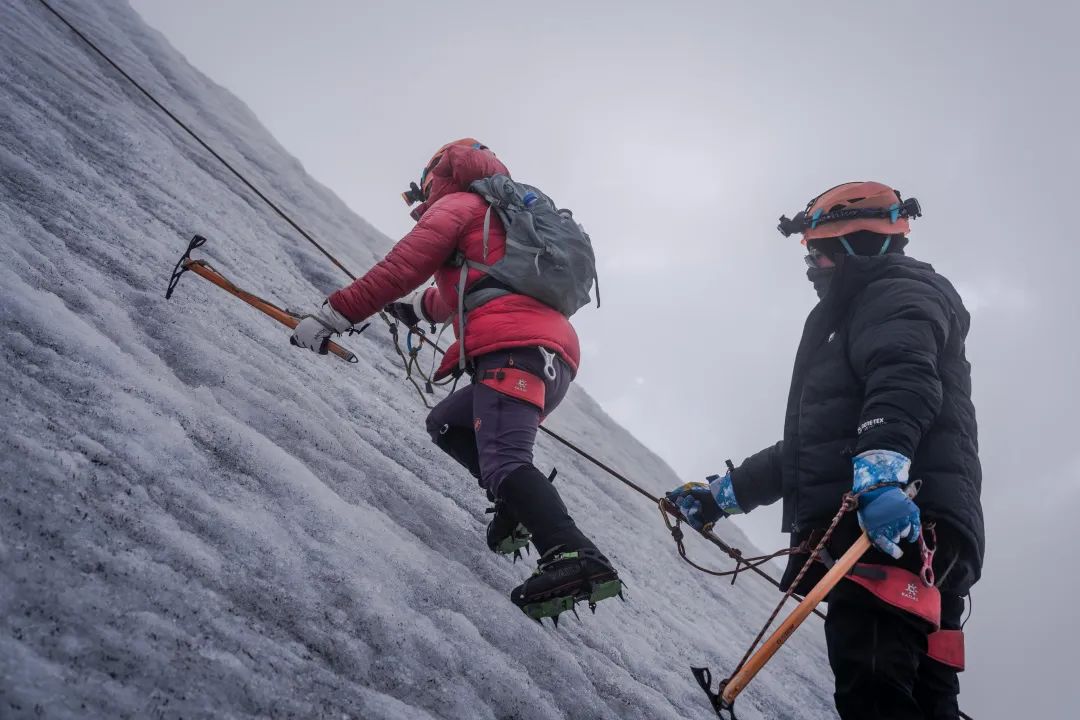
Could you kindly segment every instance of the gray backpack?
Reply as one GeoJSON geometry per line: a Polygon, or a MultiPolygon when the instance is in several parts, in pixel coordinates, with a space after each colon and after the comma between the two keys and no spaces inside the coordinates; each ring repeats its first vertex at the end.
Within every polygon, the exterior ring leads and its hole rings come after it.
{"type": "MultiPolygon", "coordinates": [[[[461,273],[458,284],[459,326],[464,337],[465,313],[497,297],[516,293],[535,298],[569,317],[591,301],[590,292],[595,282],[597,286],[597,303],[599,307],[599,293],[594,254],[589,236],[574,219],[570,210],[557,208],[551,199],[535,187],[519,183],[502,174],[475,181],[469,189],[479,194],[489,203],[483,226],[483,262],[476,262],[460,257],[461,273]],[[486,264],[492,208],[497,212],[506,230],[505,255],[492,265],[486,264]],[[466,293],[465,286],[469,269],[479,270],[488,275],[466,293]]],[[[460,368],[465,368],[464,342],[461,342],[460,368]]]]}

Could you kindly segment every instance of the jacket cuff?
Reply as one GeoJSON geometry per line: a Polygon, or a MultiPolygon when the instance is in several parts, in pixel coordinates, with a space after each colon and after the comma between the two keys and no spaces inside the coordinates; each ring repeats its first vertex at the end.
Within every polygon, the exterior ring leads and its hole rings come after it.
{"type": "Polygon", "coordinates": [[[433,322],[430,315],[425,308],[425,298],[427,294],[426,290],[422,289],[415,292],[411,299],[412,309],[420,320],[429,323],[433,322]]]}
{"type": "Polygon", "coordinates": [[[875,485],[886,483],[901,485],[907,485],[911,461],[908,457],[896,451],[880,449],[863,452],[853,457],[853,491],[857,493],[875,485]]]}
{"type": "Polygon", "coordinates": [[[343,318],[348,322],[350,326],[366,318],[359,318],[352,320],[338,305],[341,301],[341,289],[329,296],[323,306],[323,309],[329,309],[339,316],[343,318]]]}
{"type": "Polygon", "coordinates": [[[328,298],[315,315],[318,320],[325,326],[332,329],[338,333],[342,333],[349,329],[354,324],[348,318],[334,308],[328,298]]]}
{"type": "Polygon", "coordinates": [[[729,470],[724,476],[714,475],[708,478],[710,490],[717,504],[724,513],[729,515],[736,514],[741,514],[744,512],[737,501],[729,470]]]}

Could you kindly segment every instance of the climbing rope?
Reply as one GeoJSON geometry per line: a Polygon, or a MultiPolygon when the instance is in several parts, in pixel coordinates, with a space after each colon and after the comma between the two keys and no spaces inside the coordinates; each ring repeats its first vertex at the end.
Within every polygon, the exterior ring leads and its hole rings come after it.
{"type": "MultiPolygon", "coordinates": [[[[246,177],[99,47],[45,0],[36,0],[48,11],[114,69],[128,82],[218,161],[270,208],[348,277],[355,281],[357,276],[246,177]]],[[[420,370],[417,355],[420,348],[412,345],[412,337],[419,338],[420,344],[430,346],[437,354],[444,355],[445,351],[419,328],[410,328],[406,340],[408,355],[401,347],[399,324],[381,310],[378,315],[390,332],[395,351],[406,370],[406,376],[427,408],[431,407],[426,396],[432,393],[434,386],[456,382],[458,378],[450,378],[443,382],[436,382],[420,370]],[[423,389],[413,374],[413,369],[426,382],[423,389]]],[[[541,426],[540,430],[646,498],[676,519],[676,526],[673,531],[682,559],[705,572],[710,572],[689,560],[682,545],[682,532],[678,528],[680,516],[677,510],[609,466],[546,427],[541,426]]],[[[772,557],[744,558],[741,551],[727,544],[710,531],[702,531],[701,535],[736,561],[736,570],[731,573],[733,577],[744,570],[751,570],[779,588],[779,582],[758,567],[772,557]]],[[[774,556],[779,557],[789,553],[785,551],[774,556]]]]}
{"type": "MultiPolygon", "coordinates": [[[[773,559],[797,553],[803,548],[789,548],[770,555],[745,558],[739,550],[728,545],[708,529],[698,532],[737,562],[733,571],[712,571],[690,560],[685,551],[680,513],[665,499],[653,495],[604,463],[546,427],[540,426],[540,430],[657,505],[676,543],[680,557],[698,570],[719,577],[732,576],[732,583],[740,573],[749,569],[779,588],[781,584],[759,567],[773,559]],[[676,519],[673,526],[668,519],[669,514],[676,519]]],[[[64,25],[229,171],[271,209],[351,280],[358,279],[340,261],[220,154],[99,47],[45,0],[36,1],[64,25]]],[[[396,352],[406,369],[406,377],[414,387],[426,407],[431,408],[425,395],[433,393],[433,386],[446,384],[451,381],[436,382],[420,370],[417,355],[421,346],[414,347],[411,342],[414,335],[440,355],[446,352],[417,328],[410,328],[406,340],[408,355],[401,349],[398,323],[379,310],[378,316],[388,326],[396,352]],[[423,390],[413,375],[413,369],[426,383],[423,390]]],[[[849,495],[828,530],[817,545],[740,664],[740,669],[750,656],[771,624],[825,544],[843,514],[853,508],[855,504],[849,505],[849,495]]],[[[253,296],[274,311],[281,309],[253,296]]],[[[293,320],[290,313],[280,311],[293,320]]],[[[968,716],[961,713],[962,718],[969,720],[968,716]]],[[[818,610],[813,611],[824,618],[818,610]]]]}

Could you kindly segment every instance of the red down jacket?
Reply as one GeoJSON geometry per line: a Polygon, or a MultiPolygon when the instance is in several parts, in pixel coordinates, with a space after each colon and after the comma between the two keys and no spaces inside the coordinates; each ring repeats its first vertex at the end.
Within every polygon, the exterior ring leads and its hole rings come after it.
{"type": "MultiPolygon", "coordinates": [[[[492,265],[505,254],[505,230],[496,213],[492,215],[486,261],[483,256],[483,221],[488,205],[482,197],[466,190],[472,182],[496,174],[510,174],[490,150],[461,146],[450,146],[432,171],[434,177],[427,202],[418,208],[418,224],[390,250],[386,257],[356,281],[329,296],[330,305],[353,323],[361,322],[388,304],[412,292],[434,275],[437,286],[428,289],[423,297],[425,314],[437,323],[452,318],[457,341],[447,350],[435,378],[447,377],[458,365],[461,334],[457,319],[457,284],[461,270],[450,262],[460,250],[467,259],[492,265]]],[[[528,296],[513,294],[495,298],[466,315],[465,352],[469,359],[498,350],[531,346],[544,346],[559,353],[576,374],[580,359],[579,341],[572,324],[562,313],[528,296]]],[[[467,288],[486,276],[478,270],[468,271],[467,288]]]]}

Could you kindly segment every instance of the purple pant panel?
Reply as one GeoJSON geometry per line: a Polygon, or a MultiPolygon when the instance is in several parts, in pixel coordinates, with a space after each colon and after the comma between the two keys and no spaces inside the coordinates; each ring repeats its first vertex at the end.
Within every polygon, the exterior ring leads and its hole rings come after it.
{"type": "MultiPolygon", "coordinates": [[[[427,429],[433,440],[446,452],[467,467],[474,458],[478,465],[481,485],[494,496],[502,480],[520,466],[532,464],[535,440],[541,418],[541,411],[535,406],[504,394],[490,387],[475,382],[449,395],[430,411],[426,423],[427,429]]],[[[546,393],[544,415],[550,414],[564,398],[572,381],[571,370],[557,355],[554,361],[556,378],[552,380],[544,375],[544,361],[539,350],[533,347],[492,353],[475,359],[476,373],[507,367],[513,360],[513,366],[531,373],[544,380],[546,393]]]]}

